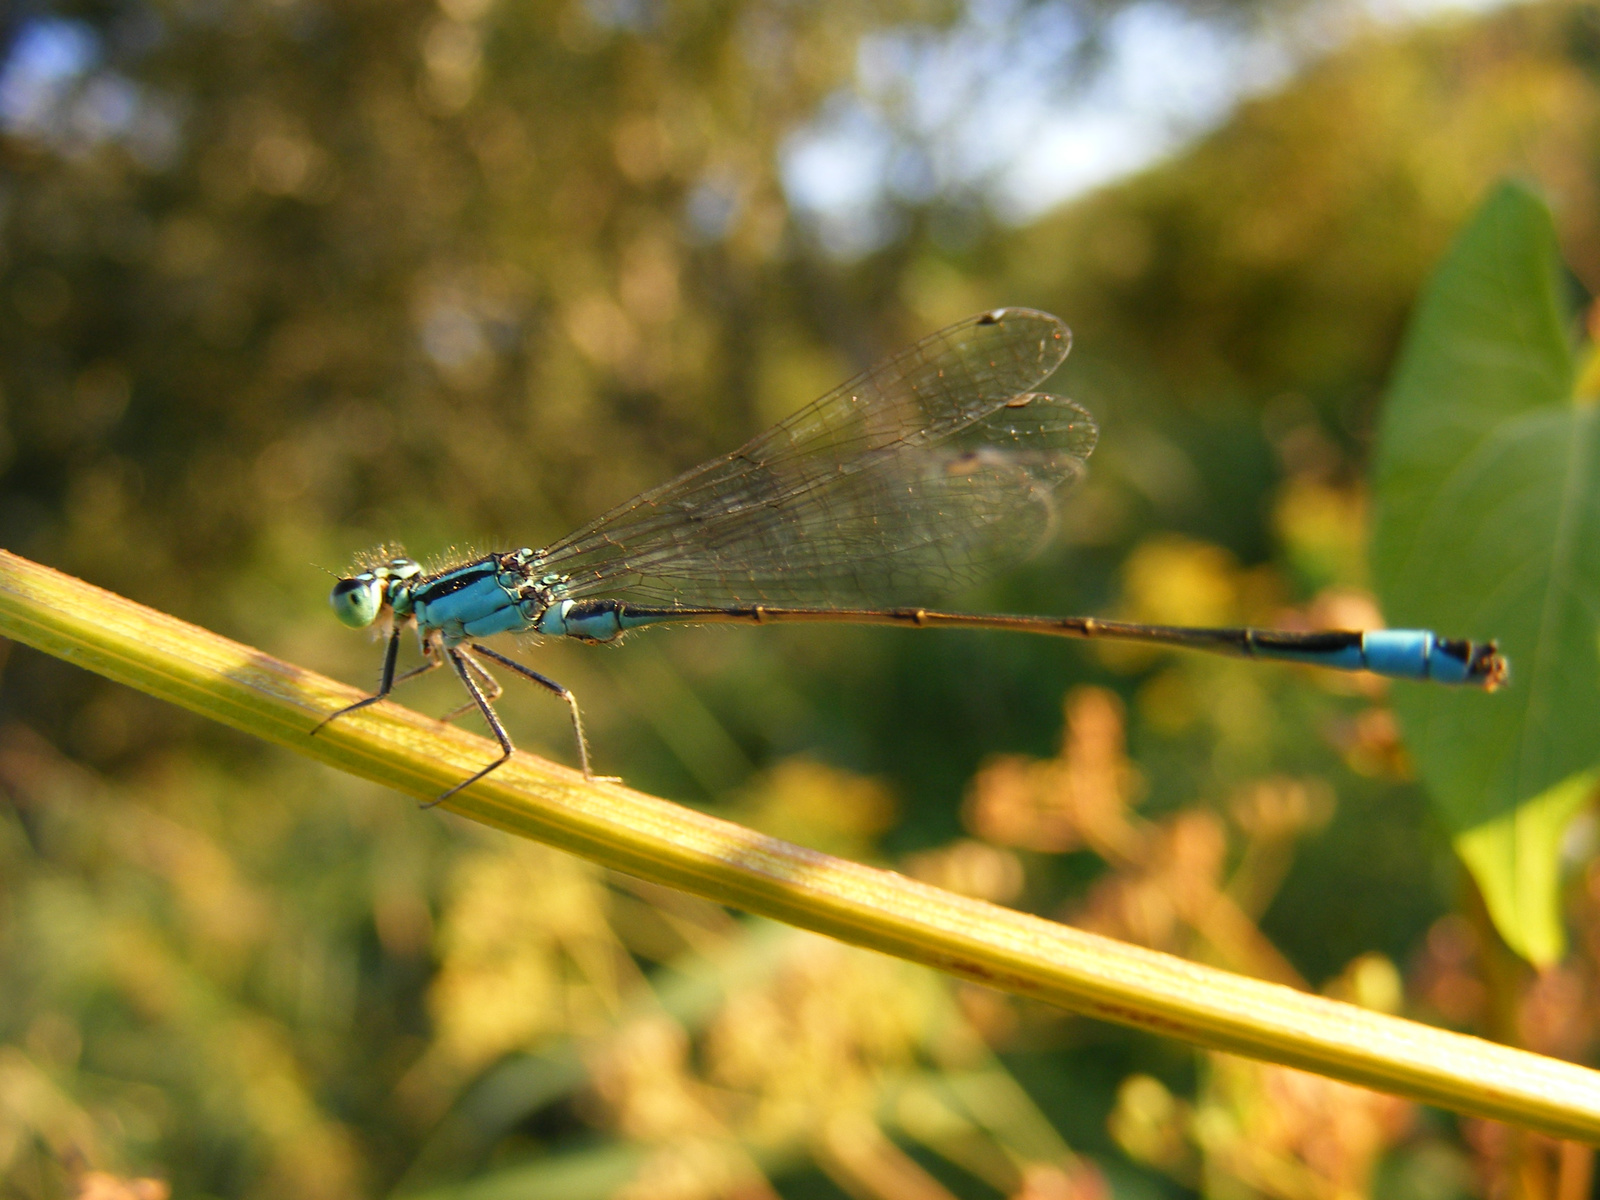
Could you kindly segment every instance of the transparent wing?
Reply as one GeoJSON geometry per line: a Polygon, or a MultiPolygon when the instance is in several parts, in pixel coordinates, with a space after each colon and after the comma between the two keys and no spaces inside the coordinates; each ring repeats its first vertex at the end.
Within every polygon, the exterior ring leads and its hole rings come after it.
{"type": "Polygon", "coordinates": [[[863,606],[918,600],[983,578],[1032,552],[1052,525],[1056,489],[1080,475],[1097,436],[1093,418],[1070,400],[1031,391],[1066,358],[1071,334],[1058,318],[1032,310],[1008,309],[967,319],[928,338],[832,391],[758,438],[618,507],[547,549],[546,569],[567,577],[570,597],[604,596],[658,606],[716,606],[773,603],[863,606]]]}

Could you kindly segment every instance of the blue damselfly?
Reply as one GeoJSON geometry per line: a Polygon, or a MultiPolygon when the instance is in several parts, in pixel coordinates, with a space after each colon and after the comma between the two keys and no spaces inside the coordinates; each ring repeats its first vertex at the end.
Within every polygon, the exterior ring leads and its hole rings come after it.
{"type": "Polygon", "coordinates": [[[323,724],[385,698],[397,684],[449,662],[472,699],[444,719],[479,709],[503,750],[500,758],[443,794],[440,801],[487,775],[512,755],[513,745],[491,704],[502,691],[483,661],[492,661],[550,690],[568,703],[583,773],[593,778],[578,705],[565,687],[480,643],[494,634],[526,632],[607,643],[636,628],[668,622],[719,623],[837,622],[996,629],[1071,637],[1128,640],[1493,689],[1507,670],[1494,643],[1447,639],[1419,630],[1305,632],[1145,625],[1096,618],[955,613],[903,605],[989,576],[1035,550],[1053,525],[1059,489],[1080,477],[1098,436],[1094,418],[1071,400],[1034,390],[1063,363],[1071,334],[1058,317],[1016,307],[977,315],[937,333],[835,389],[742,447],[623,504],[549,547],[489,554],[435,573],[396,553],[382,553],[333,587],[331,602],[340,621],[359,629],[388,620],[389,636],[378,693],[334,713],[323,724]],[[425,662],[396,676],[401,634],[415,627],[425,662]]]}

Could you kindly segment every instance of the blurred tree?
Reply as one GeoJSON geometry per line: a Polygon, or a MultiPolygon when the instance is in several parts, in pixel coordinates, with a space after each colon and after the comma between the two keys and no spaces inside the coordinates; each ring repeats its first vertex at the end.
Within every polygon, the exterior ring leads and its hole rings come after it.
{"type": "MultiPolygon", "coordinates": [[[[1536,176],[1557,199],[1568,259],[1591,286],[1600,276],[1595,164],[1600,7],[1553,2],[1412,31],[1374,26],[1174,160],[1020,228],[1005,223],[986,177],[887,189],[888,218],[845,256],[792,201],[784,154],[838,97],[865,93],[859,63],[886,36],[1018,58],[1065,96],[1094,76],[1120,3],[659,4],[647,0],[127,3],[0,8],[0,544],[353,680],[376,667],[330,623],[307,558],[333,564],[390,536],[428,554],[463,536],[540,540],[756,430],[911,336],[996,303],[1059,310],[1079,335],[1064,388],[1102,417],[1106,437],[1062,531],[1073,548],[1002,585],[1016,607],[1364,622],[1364,440],[1415,287],[1488,181],[1510,168],[1536,176]]],[[[252,746],[19,649],[0,686],[0,1194],[33,1197],[160,1174],[181,1195],[351,1195],[546,1159],[584,1180],[678,1179],[697,1162],[732,1189],[765,1174],[785,1195],[932,1183],[961,1195],[1092,1195],[1099,1179],[1150,1194],[1166,1185],[1118,1155],[1105,1116],[1140,1160],[1192,1182],[1200,1153],[1173,1112],[1223,1112],[1246,1143],[1272,1088],[1332,1104],[1290,1079],[1195,1064],[1181,1051],[823,952],[802,939],[779,954],[723,914],[413,816],[370,788],[252,746]],[[798,1137],[833,1097],[765,1070],[730,1013],[662,968],[725,952],[753,973],[728,985],[783,1048],[841,1055],[890,1110],[798,1137]],[[803,998],[838,994],[840,1024],[800,1026],[803,998]],[[961,1107],[942,1091],[963,1078],[986,1084],[961,1107]],[[869,1021],[913,1013],[874,1042],[869,1021]]],[[[688,631],[610,653],[544,650],[585,699],[605,766],[675,794],[732,800],[750,820],[869,853],[897,794],[905,820],[880,843],[930,879],[1318,986],[1369,951],[1419,961],[1417,995],[1445,1020],[1478,1021],[1488,956],[1440,917],[1450,897],[1381,689],[1250,666],[933,635],[688,631]],[[1121,780],[1100,843],[1065,830],[1061,796],[1097,764],[1121,780]],[[1101,691],[1065,755],[1046,759],[1069,684],[1101,691]],[[888,779],[846,782],[814,763],[754,771],[798,748],[888,779]],[[959,841],[965,781],[990,814],[959,841]],[[1182,868],[1187,909],[1160,911],[1166,876],[1182,868]],[[1096,710],[1138,767],[1088,737],[1096,710]]],[[[1201,0],[1172,9],[1237,33],[1296,18],[1304,7],[1201,0]]],[[[1359,1179],[1404,1130],[1377,1104],[1334,1176],[1359,1179]]],[[[1530,1029],[1567,1030],[1588,1009],[1588,983],[1529,994],[1530,1029]]],[[[912,151],[939,136],[895,105],[912,87],[868,95],[912,151]]],[[[1459,1175],[1460,1149],[1431,1130],[1423,1147],[1459,1175]]],[[[566,737],[533,703],[514,720],[566,737]]]]}

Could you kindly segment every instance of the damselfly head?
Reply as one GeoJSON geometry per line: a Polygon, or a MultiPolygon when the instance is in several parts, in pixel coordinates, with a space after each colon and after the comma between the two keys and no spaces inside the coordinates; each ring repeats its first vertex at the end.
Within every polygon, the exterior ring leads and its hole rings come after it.
{"type": "Polygon", "coordinates": [[[330,602],[339,621],[352,628],[361,629],[372,625],[393,602],[392,589],[423,574],[420,564],[408,558],[396,557],[352,576],[340,579],[331,591],[330,602]]]}

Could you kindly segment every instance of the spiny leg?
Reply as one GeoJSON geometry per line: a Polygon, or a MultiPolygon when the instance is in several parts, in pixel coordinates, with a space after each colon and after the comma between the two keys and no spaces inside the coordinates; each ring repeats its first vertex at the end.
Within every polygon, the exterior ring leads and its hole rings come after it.
{"type": "MultiPolygon", "coordinates": [[[[485,689],[487,699],[491,704],[503,694],[503,687],[491,674],[466,651],[458,647],[455,652],[475,674],[485,689]]],[[[439,720],[447,723],[476,708],[476,703],[470,700],[466,703],[441,716],[439,720]]]]}
{"type": "Polygon", "coordinates": [[[472,675],[469,659],[458,650],[451,648],[443,651],[466,689],[481,712],[502,749],[501,757],[465,780],[452,787],[431,802],[424,804],[422,808],[431,808],[445,801],[458,792],[483,778],[504,764],[514,754],[514,747],[490,702],[472,675]]]}
{"type": "Polygon", "coordinates": [[[395,670],[402,629],[397,627],[392,634],[386,650],[379,690],[375,694],[343,708],[327,716],[309,734],[314,737],[325,726],[337,718],[374,704],[386,698],[396,686],[435,669],[441,665],[440,658],[429,653],[428,646],[423,649],[428,658],[423,664],[396,677],[395,670]]]}
{"type": "Polygon", "coordinates": [[[616,782],[614,777],[598,777],[592,772],[587,744],[581,721],[580,710],[574,695],[564,686],[521,664],[478,643],[471,643],[471,650],[488,657],[547,689],[566,702],[569,707],[583,773],[586,780],[616,782]]]}

